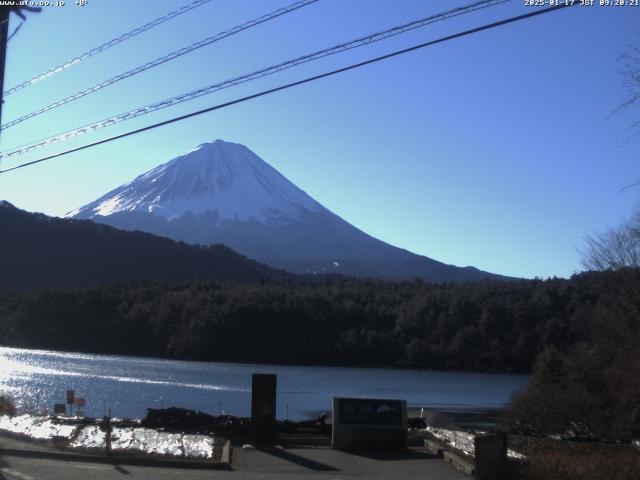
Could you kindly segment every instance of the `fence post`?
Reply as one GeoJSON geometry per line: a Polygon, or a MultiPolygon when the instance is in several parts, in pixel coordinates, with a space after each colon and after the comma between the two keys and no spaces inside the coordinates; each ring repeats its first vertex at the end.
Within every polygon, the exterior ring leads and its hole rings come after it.
{"type": "Polygon", "coordinates": [[[475,466],[476,478],[479,480],[501,480],[506,478],[507,470],[507,441],[505,432],[495,432],[476,435],[474,440],[475,454],[475,466]]]}

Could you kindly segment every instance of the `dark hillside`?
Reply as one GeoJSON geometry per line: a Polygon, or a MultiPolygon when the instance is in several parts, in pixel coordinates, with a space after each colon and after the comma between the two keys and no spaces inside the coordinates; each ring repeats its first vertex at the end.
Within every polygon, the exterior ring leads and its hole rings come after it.
{"type": "Polygon", "coordinates": [[[204,247],[189,245],[141,232],[126,232],[92,222],[56,218],[22,211],[3,201],[0,206],[0,289],[28,289],[40,287],[77,287],[134,280],[176,281],[181,280],[221,280],[258,282],[275,280],[280,281],[293,276],[281,270],[276,270],[251,260],[222,245],[215,245],[204,247]]]}

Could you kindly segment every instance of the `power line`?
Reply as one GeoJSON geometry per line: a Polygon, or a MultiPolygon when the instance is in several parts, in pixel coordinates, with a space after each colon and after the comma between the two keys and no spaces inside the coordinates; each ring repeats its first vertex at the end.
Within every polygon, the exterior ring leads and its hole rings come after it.
{"type": "MultiPolygon", "coordinates": [[[[416,28],[425,26],[426,22],[430,23],[473,11],[490,6],[493,6],[511,0],[482,0],[471,5],[457,8],[443,13],[413,22],[381,32],[354,40],[345,44],[339,45],[328,50],[348,49],[377,41],[416,28]],[[358,45],[348,46],[353,43],[358,43],[358,45]],[[379,37],[374,39],[371,37],[379,37]]],[[[93,92],[118,81],[174,58],[213,41],[208,41],[214,37],[209,38],[178,51],[169,54],[145,65],[124,73],[102,83],[61,100],[9,122],[1,127],[3,130],[52,109],[70,102],[76,99],[93,92]]],[[[325,56],[337,53],[337,51],[325,54],[325,50],[309,55],[285,62],[276,66],[271,67],[243,76],[244,77],[252,76],[259,73],[264,77],[265,70],[273,69],[292,62],[299,62],[292,66],[296,66],[302,60],[309,61],[325,56]]],[[[206,87],[202,89],[179,96],[180,97],[191,97],[196,91],[201,96],[227,87],[223,85],[242,79],[240,76],[233,79],[206,87]]],[[[265,15],[266,19],[262,20],[262,22],[296,9],[316,0],[308,0],[305,2],[297,2],[305,4],[295,6],[296,4],[286,7],[287,11],[265,15]]],[[[256,24],[257,19],[242,26],[229,30],[233,33],[224,32],[218,35],[228,36],[256,24]]],[[[187,98],[184,100],[176,98],[174,99],[169,99],[171,105],[161,106],[164,108],[192,98],[187,98]]],[[[119,119],[116,123],[132,118],[126,114],[120,114],[115,117],[126,117],[121,120],[119,119]]],[[[101,127],[93,128],[91,124],[77,130],[84,130],[89,127],[91,131],[101,127]]],[[[155,104],[147,107],[143,107],[155,112],[155,104]]],[[[140,109],[136,109],[137,116],[141,115],[140,109]]],[[[108,119],[97,123],[107,122],[113,124],[108,119]]],[[[167,100],[157,103],[165,105],[167,100]]],[[[280,71],[285,68],[280,68],[276,71],[280,71]]]]}
{"type": "Polygon", "coordinates": [[[176,96],[87,125],[30,143],[8,152],[0,153],[0,158],[9,158],[27,153],[52,144],[64,141],[150,113],[175,105],[227,88],[268,76],[299,65],[345,51],[374,43],[440,21],[510,1],[512,0],[481,0],[467,6],[463,6],[369,35],[299,57],[249,73],[176,96]]]}
{"type": "Polygon", "coordinates": [[[84,145],[15,166],[4,170],[0,170],[0,174],[23,168],[69,154],[160,127],[247,101],[280,91],[328,77],[385,60],[423,48],[473,34],[554,11],[577,5],[579,3],[571,4],[567,3],[561,5],[545,8],[484,25],[410,47],[354,64],[283,85],[193,112],[141,128],[84,145]]]}
{"type": "Polygon", "coordinates": [[[48,70],[20,83],[4,92],[4,96],[6,97],[37,82],[50,77],[65,70],[71,66],[127,40],[163,23],[213,0],[194,0],[194,1],[164,15],[150,22],[125,33],[73,58],[53,67],[48,70]]]}
{"type": "Polygon", "coordinates": [[[193,51],[233,35],[281,16],[318,1],[319,0],[300,0],[288,6],[281,8],[255,19],[249,21],[225,31],[219,33],[172,52],[135,68],[127,71],[95,85],[36,110],[10,121],[0,127],[0,129],[5,130],[24,121],[88,95],[120,81],[180,57],[193,51]]]}

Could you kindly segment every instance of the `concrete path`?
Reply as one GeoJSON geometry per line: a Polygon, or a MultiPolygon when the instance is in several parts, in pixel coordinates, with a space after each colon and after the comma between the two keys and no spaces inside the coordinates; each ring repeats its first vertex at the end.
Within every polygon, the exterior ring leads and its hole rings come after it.
{"type": "Polygon", "coordinates": [[[442,460],[427,453],[424,449],[412,448],[405,452],[391,453],[347,453],[334,450],[328,447],[318,447],[316,448],[295,448],[283,450],[276,448],[261,450],[234,450],[233,468],[243,474],[241,478],[258,479],[271,479],[284,478],[307,479],[396,479],[411,480],[415,479],[452,480],[470,480],[470,478],[458,472],[442,460]]]}
{"type": "MultiPolygon", "coordinates": [[[[312,479],[316,480],[331,479],[395,479],[470,480],[470,478],[458,472],[450,465],[418,448],[394,454],[357,454],[340,452],[327,447],[309,447],[305,448],[276,448],[244,450],[238,447],[233,450],[232,471],[200,470],[146,466],[117,465],[46,458],[5,455],[0,458],[0,480],[52,480],[67,479],[71,480],[144,479],[154,480],[177,479],[185,480],[212,479],[312,479]]],[[[0,446],[4,443],[0,438],[0,446]]]]}

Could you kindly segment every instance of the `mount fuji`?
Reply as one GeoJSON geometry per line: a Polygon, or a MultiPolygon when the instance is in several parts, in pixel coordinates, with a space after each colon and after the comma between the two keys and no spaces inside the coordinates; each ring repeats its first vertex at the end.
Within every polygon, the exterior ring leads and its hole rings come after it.
{"type": "Polygon", "coordinates": [[[194,244],[222,243],[251,258],[296,273],[334,273],[395,279],[412,279],[418,277],[428,281],[474,281],[486,278],[506,278],[470,267],[448,265],[388,244],[364,233],[327,209],[296,186],[245,146],[220,140],[198,146],[193,150],[145,173],[88,204],[68,213],[67,217],[91,220],[125,230],[139,230],[194,244]]]}

